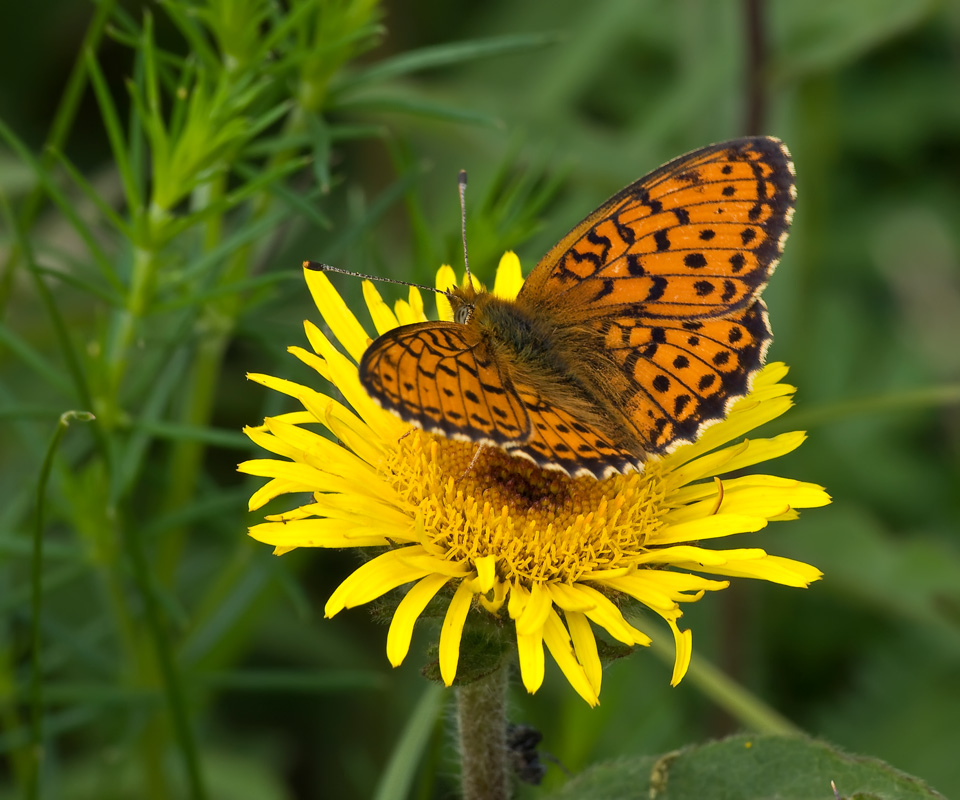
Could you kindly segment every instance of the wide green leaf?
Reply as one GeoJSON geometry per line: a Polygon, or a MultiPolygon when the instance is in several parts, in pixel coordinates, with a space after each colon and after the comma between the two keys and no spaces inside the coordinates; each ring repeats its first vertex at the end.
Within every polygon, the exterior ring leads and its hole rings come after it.
{"type": "Polygon", "coordinates": [[[663,755],[624,759],[591,767],[568,782],[562,789],[547,796],[551,800],[570,798],[590,798],[594,800],[651,800],[735,800],[767,798],[781,800],[829,800],[832,796],[831,780],[842,798],[874,798],[886,800],[915,800],[944,797],[918,779],[904,774],[878,760],[847,754],[827,743],[802,737],[757,736],[739,735],[720,741],[691,747],[663,755]]]}

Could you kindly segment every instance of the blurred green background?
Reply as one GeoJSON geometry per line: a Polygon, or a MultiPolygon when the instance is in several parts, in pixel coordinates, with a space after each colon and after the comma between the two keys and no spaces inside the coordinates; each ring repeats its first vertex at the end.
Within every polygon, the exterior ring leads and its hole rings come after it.
{"type": "MultiPolygon", "coordinates": [[[[503,249],[517,249],[525,269],[605,197],[676,154],[743,133],[775,134],[790,146],[797,165],[798,206],[785,257],[765,294],[776,338],[769,357],[789,363],[798,407],[769,430],[807,429],[810,441],[770,471],[826,485],[835,503],[758,534],[757,546],[818,565],[826,576],[806,592],[744,582],[687,610],[697,652],[807,732],[919,776],[947,796],[960,796],[960,93],[960,2],[922,0],[486,2],[233,1],[125,3],[44,0],[0,5],[0,300],[0,797],[19,797],[30,782],[31,719],[43,719],[42,796],[53,798],[440,798],[457,792],[450,697],[420,678],[429,632],[419,632],[406,664],[392,671],[384,655],[386,628],[360,608],[323,621],[321,605],[357,562],[355,554],[299,550],[280,559],[246,537],[246,500],[258,484],[235,473],[236,462],[261,455],[237,431],[294,405],[243,378],[249,370],[307,382],[317,378],[284,350],[305,343],[301,319],[318,320],[298,268],[304,257],[367,273],[429,282],[441,260],[460,265],[456,170],[469,170],[468,229],[473,270],[488,281],[503,249]],[[42,623],[35,627],[30,606],[37,485],[58,415],[71,408],[95,411],[97,423],[72,425],[61,440],[45,495],[42,623]],[[165,119],[185,143],[223,135],[193,169],[166,165],[176,180],[160,212],[161,179],[149,119],[165,119]],[[199,86],[219,86],[229,96],[207,133],[185,135],[186,103],[199,86]],[[75,116],[64,107],[65,85],[77,64],[99,78],[74,84],[75,116]],[[42,692],[30,681],[33,636],[41,646],[42,692]],[[122,136],[112,142],[104,123],[105,92],[122,136]],[[148,275],[133,303],[130,286],[148,275]]],[[[689,680],[671,690],[669,665],[643,651],[607,668],[599,709],[589,710],[554,668],[532,698],[516,685],[510,715],[543,731],[543,747],[572,771],[622,754],[663,752],[743,727],[689,680]]],[[[334,282],[357,309],[361,282],[344,277],[334,282]]],[[[562,784],[563,772],[551,765],[547,783],[562,784]]]]}

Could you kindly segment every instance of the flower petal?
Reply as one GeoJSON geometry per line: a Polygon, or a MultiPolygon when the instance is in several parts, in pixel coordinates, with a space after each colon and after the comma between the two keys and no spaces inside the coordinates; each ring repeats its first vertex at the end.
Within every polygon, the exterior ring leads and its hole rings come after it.
{"type": "Polygon", "coordinates": [[[460,645],[464,623],[472,602],[473,592],[467,580],[461,582],[450,603],[442,625],[439,646],[439,659],[442,679],[445,685],[449,687],[455,679],[458,665],[460,645]]]}
{"type": "Polygon", "coordinates": [[[325,605],[325,617],[330,618],[344,608],[350,608],[370,602],[402,584],[423,578],[426,573],[421,569],[413,568],[404,559],[404,555],[412,555],[412,551],[424,551],[418,544],[395,549],[381,555],[362,565],[344,580],[333,593],[325,605]]]}
{"type": "Polygon", "coordinates": [[[708,477],[733,471],[787,454],[801,445],[807,436],[803,431],[785,433],[770,439],[747,440],[730,448],[703,457],[691,462],[676,472],[675,476],[670,476],[686,483],[708,477]]]}
{"type": "Polygon", "coordinates": [[[398,418],[377,406],[361,386],[356,367],[343,356],[315,326],[306,326],[311,344],[325,360],[330,371],[333,381],[349,403],[376,434],[379,439],[387,441],[395,441],[409,429],[409,425],[404,425],[398,418]]]}
{"type": "Polygon", "coordinates": [[[507,251],[501,258],[497,269],[493,291],[493,294],[503,299],[514,300],[518,294],[523,284],[522,270],[519,259],[513,251],[507,251]]]}
{"type": "Polygon", "coordinates": [[[581,665],[595,696],[599,694],[601,688],[602,670],[602,665],[598,655],[596,639],[587,617],[583,613],[571,611],[564,614],[577,659],[581,665]]]}
{"type": "Polygon", "coordinates": [[[301,347],[295,346],[289,346],[286,351],[293,355],[302,362],[316,371],[322,377],[326,380],[332,382],[332,378],[325,361],[315,353],[312,353],[301,347]]]}
{"type": "Polygon", "coordinates": [[[696,541],[709,538],[715,538],[761,530],[767,524],[767,520],[759,516],[719,513],[714,515],[672,525],[667,525],[657,531],[649,540],[649,544],[657,545],[696,541]]]}
{"type": "Polygon", "coordinates": [[[681,631],[673,619],[665,618],[674,634],[676,652],[674,669],[671,679],[671,686],[677,686],[688,670],[692,655],[692,633],[689,629],[681,631]]]}
{"type": "Polygon", "coordinates": [[[544,674],[543,631],[539,630],[534,633],[522,635],[518,633],[517,637],[518,657],[522,681],[528,693],[533,694],[542,686],[544,674]]]}
{"type": "Polygon", "coordinates": [[[304,269],[305,279],[316,306],[334,335],[355,361],[359,361],[367,346],[369,336],[323,272],[318,270],[304,269]]]}
{"type": "Polygon", "coordinates": [[[543,640],[557,664],[573,688],[592,707],[598,704],[597,694],[586,674],[584,668],[576,657],[570,643],[570,636],[559,617],[556,611],[550,608],[543,630],[543,640]]]}
{"type": "Polygon", "coordinates": [[[408,652],[415,624],[420,615],[439,590],[449,582],[450,578],[444,575],[428,575],[415,584],[406,594],[396,608],[388,632],[386,650],[388,659],[393,667],[397,667],[402,663],[408,652]]]}
{"type": "Polygon", "coordinates": [[[474,559],[474,563],[477,573],[478,583],[481,591],[485,594],[493,588],[496,580],[496,555],[489,555],[474,559]]]}
{"type": "MultiPolygon", "coordinates": [[[[445,292],[449,291],[457,286],[456,274],[452,268],[448,265],[442,265],[436,274],[435,287],[440,292],[445,292]]],[[[453,321],[453,313],[452,308],[445,294],[439,293],[436,296],[436,304],[438,316],[440,320],[449,321],[453,321]]]]}
{"type": "Polygon", "coordinates": [[[535,583],[530,592],[530,598],[526,605],[522,614],[516,621],[516,627],[518,635],[531,634],[542,629],[551,610],[552,604],[550,593],[544,587],[542,583],[535,583]]]}
{"type": "Polygon", "coordinates": [[[363,526],[355,521],[346,522],[334,519],[311,519],[298,521],[293,523],[271,522],[260,523],[249,528],[248,532],[251,538],[264,543],[286,548],[307,547],[336,548],[378,546],[388,546],[393,538],[392,532],[377,524],[363,526]]]}
{"type": "Polygon", "coordinates": [[[362,288],[365,301],[375,328],[380,335],[399,326],[398,319],[384,301],[371,281],[365,279],[362,284],[362,288]]]}

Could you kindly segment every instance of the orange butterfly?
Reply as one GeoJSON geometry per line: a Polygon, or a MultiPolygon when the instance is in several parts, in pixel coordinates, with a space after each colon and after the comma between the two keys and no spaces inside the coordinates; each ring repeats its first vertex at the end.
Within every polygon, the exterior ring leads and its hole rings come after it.
{"type": "Polygon", "coordinates": [[[361,382],[374,401],[409,423],[446,437],[495,446],[547,469],[600,478],[641,468],[644,461],[697,438],[704,426],[724,417],[733,401],[747,393],[772,338],[764,304],[759,296],[780,257],[792,216],[795,196],[794,170],[787,148],[775,138],[742,138],[706,147],[673,160],[613,196],[564,237],[537,265],[513,302],[467,286],[449,292],[455,320],[404,325],[375,339],[358,365],[361,382]]]}

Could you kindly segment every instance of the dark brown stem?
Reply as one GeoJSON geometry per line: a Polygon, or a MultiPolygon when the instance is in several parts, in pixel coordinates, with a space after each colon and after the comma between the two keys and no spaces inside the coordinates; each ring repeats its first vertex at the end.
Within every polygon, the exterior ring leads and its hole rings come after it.
{"type": "Polygon", "coordinates": [[[764,0],[745,0],[744,4],[747,59],[746,70],[746,101],[745,134],[756,135],[765,133],[764,129],[766,113],[765,80],[766,60],[766,47],[764,17],[764,0]]]}

